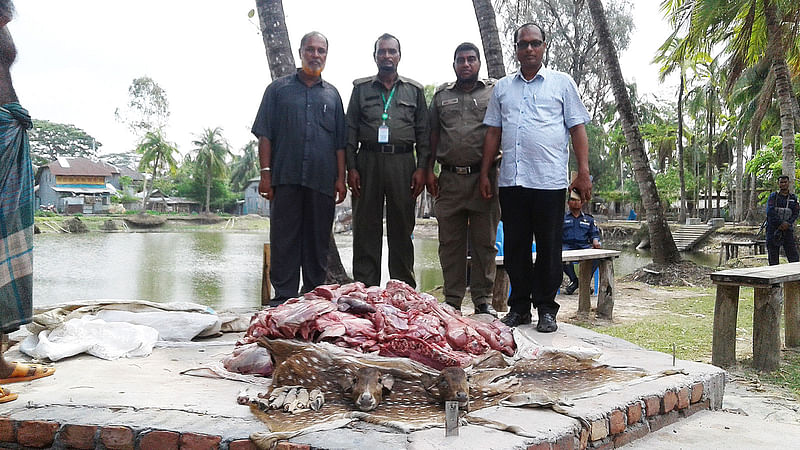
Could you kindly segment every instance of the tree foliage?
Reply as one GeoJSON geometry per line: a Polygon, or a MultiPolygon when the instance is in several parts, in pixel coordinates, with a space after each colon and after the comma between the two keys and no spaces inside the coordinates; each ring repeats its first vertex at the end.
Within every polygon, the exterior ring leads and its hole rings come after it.
{"type": "MultiPolygon", "coordinates": [[[[177,164],[175,157],[177,149],[175,144],[167,141],[163,135],[162,131],[160,129],[147,132],[135,151],[143,156],[138,167],[140,171],[150,171],[152,180],[154,184],[161,172],[166,171],[171,174],[176,173],[177,164]]],[[[152,183],[150,189],[145,189],[146,192],[143,198],[143,207],[145,207],[153,189],[152,183]]]]}
{"type": "MultiPolygon", "coordinates": [[[[546,33],[547,48],[545,58],[545,65],[550,68],[568,73],[572,76],[579,88],[583,100],[594,119],[611,103],[609,78],[604,70],[603,61],[598,44],[598,39],[592,19],[585,1],[565,0],[499,0],[497,5],[503,25],[500,26],[506,38],[505,42],[506,54],[511,56],[511,64],[516,64],[515,56],[516,52],[513,46],[513,32],[521,23],[532,22],[540,25],[546,33]]],[[[604,3],[610,34],[615,48],[619,53],[628,47],[632,30],[634,26],[630,2],[626,0],[609,0],[604,3]]]]}
{"type": "Polygon", "coordinates": [[[210,207],[211,187],[213,180],[224,176],[228,173],[227,159],[231,154],[229,149],[229,145],[222,135],[222,130],[219,126],[215,128],[207,128],[192,142],[195,147],[193,160],[196,178],[203,181],[206,189],[205,204],[205,211],[210,213],[210,207]]]}
{"type": "Polygon", "coordinates": [[[29,133],[30,146],[33,163],[37,165],[44,165],[54,160],[58,157],[95,157],[97,149],[103,145],[83,130],[70,124],[64,124],[34,119],[32,128],[29,133]]]}
{"type": "Polygon", "coordinates": [[[169,109],[169,104],[166,91],[159,86],[153,79],[147,76],[143,76],[133,80],[128,89],[129,101],[121,111],[118,107],[115,113],[117,120],[127,125],[130,130],[137,136],[143,136],[146,132],[161,129],[166,126],[170,114],[169,109]]]}
{"type": "Polygon", "coordinates": [[[254,140],[247,143],[242,149],[242,155],[234,155],[234,159],[231,165],[231,171],[230,175],[231,189],[235,192],[243,191],[246,187],[249,180],[259,176],[260,170],[258,151],[258,142],[254,140]]]}
{"type": "MultiPolygon", "coordinates": [[[[755,156],[745,165],[747,173],[755,175],[762,185],[772,187],[777,186],[778,177],[782,174],[782,143],[781,136],[771,136],[771,138],[766,146],[758,150],[755,156]]],[[[798,175],[800,175],[800,162],[796,158],[795,167],[795,189],[800,188],[798,185],[798,175]]],[[[795,149],[800,148],[800,133],[795,135],[795,149]]]]}

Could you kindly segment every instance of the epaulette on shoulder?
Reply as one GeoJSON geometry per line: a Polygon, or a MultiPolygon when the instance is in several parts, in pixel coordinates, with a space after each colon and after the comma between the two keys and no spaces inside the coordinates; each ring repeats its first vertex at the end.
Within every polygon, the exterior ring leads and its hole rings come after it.
{"type": "Polygon", "coordinates": [[[369,76],[367,77],[359,78],[354,80],[353,83],[354,86],[360,85],[370,81],[374,78],[373,76],[369,76]]]}
{"type": "Polygon", "coordinates": [[[496,84],[498,80],[494,78],[487,78],[482,80],[486,86],[492,86],[496,84]]]}
{"type": "Polygon", "coordinates": [[[403,82],[411,84],[419,89],[424,92],[424,86],[420,83],[412,79],[406,77],[400,76],[399,77],[403,82]]]}
{"type": "Polygon", "coordinates": [[[444,83],[438,86],[435,90],[435,94],[440,92],[451,87],[454,83],[455,82],[447,82],[449,83],[444,83]]]}

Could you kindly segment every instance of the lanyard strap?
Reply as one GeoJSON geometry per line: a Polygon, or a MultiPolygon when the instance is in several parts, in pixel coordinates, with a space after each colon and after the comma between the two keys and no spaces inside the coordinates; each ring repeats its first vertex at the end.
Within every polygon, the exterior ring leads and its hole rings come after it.
{"type": "Polygon", "coordinates": [[[396,83],[391,90],[389,94],[389,96],[388,101],[382,91],[381,96],[384,104],[384,111],[382,117],[384,121],[388,118],[388,114],[387,114],[389,106],[395,92],[396,87],[396,83]]]}

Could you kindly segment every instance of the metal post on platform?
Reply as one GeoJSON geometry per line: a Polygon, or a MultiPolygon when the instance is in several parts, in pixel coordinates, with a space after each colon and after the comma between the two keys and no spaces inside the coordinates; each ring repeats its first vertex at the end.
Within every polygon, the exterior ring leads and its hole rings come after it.
{"type": "Polygon", "coordinates": [[[457,401],[445,401],[445,414],[446,412],[445,421],[446,437],[459,435],[458,423],[459,415],[459,405],[457,401]]]}
{"type": "Polygon", "coordinates": [[[262,284],[261,295],[261,306],[268,306],[271,298],[271,286],[269,274],[270,270],[270,257],[271,249],[269,243],[265,243],[263,250],[262,284]]]}

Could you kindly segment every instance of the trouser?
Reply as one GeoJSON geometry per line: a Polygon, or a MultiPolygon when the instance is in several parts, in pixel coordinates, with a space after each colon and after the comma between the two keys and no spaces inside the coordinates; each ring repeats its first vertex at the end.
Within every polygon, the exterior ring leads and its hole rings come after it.
{"type": "Polygon", "coordinates": [[[511,284],[509,304],[511,310],[523,314],[530,312],[531,301],[541,317],[545,313],[557,314],[559,307],[555,297],[562,279],[562,267],[561,258],[565,189],[553,190],[532,189],[516,186],[499,188],[502,221],[504,225],[504,262],[511,284]],[[531,250],[534,237],[536,242],[537,263],[533,264],[531,250]]]}
{"type": "Polygon", "coordinates": [[[473,304],[477,306],[491,302],[492,292],[496,269],[495,257],[497,252],[495,245],[497,227],[499,220],[500,210],[497,192],[496,169],[489,174],[496,195],[488,201],[482,198],[479,189],[479,174],[461,175],[442,170],[439,180],[439,196],[435,199],[434,210],[438,222],[439,244],[438,252],[444,280],[444,289],[445,301],[453,305],[460,306],[466,291],[467,279],[467,245],[469,241],[471,252],[471,271],[469,283],[473,304]]]}
{"type": "Polygon", "coordinates": [[[334,198],[300,185],[280,185],[274,187],[274,195],[270,205],[270,241],[271,245],[270,266],[270,278],[275,291],[275,296],[290,298],[297,296],[301,267],[303,279],[302,293],[308,292],[325,281],[327,266],[327,256],[335,206],[334,198]]]}
{"type": "Polygon", "coordinates": [[[413,269],[414,255],[412,236],[415,223],[414,211],[415,201],[411,189],[412,176],[416,166],[413,153],[387,154],[362,150],[357,155],[357,167],[361,182],[361,190],[359,198],[353,198],[353,278],[369,286],[376,286],[381,284],[381,267],[384,205],[385,203],[388,249],[389,278],[400,280],[416,288],[413,269]]]}
{"type": "Polygon", "coordinates": [[[800,260],[794,235],[793,227],[784,231],[767,229],[767,237],[766,244],[768,256],[768,261],[769,265],[778,265],[779,261],[780,247],[783,246],[788,262],[797,262],[800,260]]]}

